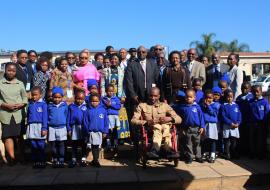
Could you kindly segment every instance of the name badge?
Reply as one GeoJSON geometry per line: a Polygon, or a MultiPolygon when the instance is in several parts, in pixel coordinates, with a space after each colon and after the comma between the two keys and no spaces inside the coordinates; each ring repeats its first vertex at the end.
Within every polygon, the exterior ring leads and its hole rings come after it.
{"type": "Polygon", "coordinates": [[[73,96],[73,91],[71,90],[67,90],[67,98],[72,98],[73,96]]]}
{"type": "Polygon", "coordinates": [[[29,81],[26,85],[26,91],[30,91],[30,84],[29,81]]]}

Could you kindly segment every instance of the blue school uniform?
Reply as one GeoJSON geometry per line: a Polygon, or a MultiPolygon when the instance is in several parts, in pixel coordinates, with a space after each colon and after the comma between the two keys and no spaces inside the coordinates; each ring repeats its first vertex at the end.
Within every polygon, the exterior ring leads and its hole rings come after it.
{"type": "Polygon", "coordinates": [[[99,104],[97,107],[92,107],[91,104],[87,110],[86,110],[84,114],[83,125],[83,129],[85,133],[85,134],[89,134],[89,144],[94,145],[101,145],[102,143],[102,133],[106,133],[107,135],[109,127],[108,120],[107,110],[103,106],[99,104]]]}
{"type": "Polygon", "coordinates": [[[236,103],[238,104],[240,111],[242,115],[242,123],[248,123],[250,121],[249,112],[250,111],[249,108],[249,101],[254,98],[253,97],[252,92],[251,94],[250,92],[245,95],[242,94],[240,95],[236,98],[236,103]]]}
{"type": "Polygon", "coordinates": [[[48,106],[48,119],[49,131],[49,135],[48,140],[51,141],[62,141],[67,140],[67,128],[68,122],[67,124],[68,107],[66,103],[65,102],[61,102],[57,105],[50,103],[48,106]]]}
{"type": "Polygon", "coordinates": [[[46,139],[46,136],[42,137],[41,135],[41,131],[47,131],[48,129],[48,121],[47,104],[41,99],[36,102],[31,101],[29,104],[27,114],[27,120],[28,124],[26,133],[26,137],[29,139],[46,139]]]}
{"type": "Polygon", "coordinates": [[[258,99],[254,98],[250,100],[249,106],[250,114],[249,116],[251,123],[262,123],[262,124],[266,122],[267,117],[269,113],[269,106],[268,101],[264,98],[262,97],[258,99]]]}
{"type": "Polygon", "coordinates": [[[201,106],[203,114],[206,127],[205,129],[206,131],[206,137],[211,139],[218,140],[218,124],[217,126],[218,120],[218,116],[220,104],[215,102],[213,102],[209,105],[204,104],[201,106]]]}
{"type": "Polygon", "coordinates": [[[199,104],[200,104],[203,99],[204,95],[204,94],[202,90],[198,90],[197,92],[196,90],[196,103],[199,104]]]}
{"type": "Polygon", "coordinates": [[[235,102],[230,103],[232,104],[226,103],[222,104],[220,108],[221,124],[222,124],[223,132],[223,138],[228,138],[232,136],[233,137],[238,138],[240,137],[238,128],[231,128],[231,124],[233,123],[240,124],[242,119],[240,110],[238,106],[235,102]]]}
{"type": "Polygon", "coordinates": [[[44,162],[46,157],[45,154],[45,148],[46,144],[45,142],[46,136],[41,137],[41,132],[43,131],[47,131],[48,129],[48,121],[47,104],[41,99],[36,102],[31,101],[28,106],[27,116],[27,120],[28,124],[26,134],[27,139],[30,139],[31,147],[32,160],[35,162],[44,162]]]}
{"type": "Polygon", "coordinates": [[[194,102],[194,103],[190,105],[188,104],[183,104],[175,105],[174,108],[176,112],[183,120],[180,126],[184,128],[193,127],[205,128],[205,124],[202,111],[200,107],[197,103],[194,102]]]}
{"type": "Polygon", "coordinates": [[[121,103],[119,98],[115,96],[114,96],[110,98],[106,96],[102,98],[102,100],[104,107],[106,107],[109,120],[109,128],[112,129],[116,127],[120,127],[119,112],[119,111],[121,107],[121,103]],[[110,99],[111,105],[112,106],[108,107],[106,105],[107,101],[109,101],[110,99]]]}
{"type": "Polygon", "coordinates": [[[80,140],[83,138],[82,131],[83,116],[84,112],[88,109],[87,108],[85,101],[83,104],[79,106],[74,103],[70,104],[68,108],[68,112],[67,121],[68,121],[67,130],[69,133],[71,130],[71,139],[74,140],[80,140]]]}

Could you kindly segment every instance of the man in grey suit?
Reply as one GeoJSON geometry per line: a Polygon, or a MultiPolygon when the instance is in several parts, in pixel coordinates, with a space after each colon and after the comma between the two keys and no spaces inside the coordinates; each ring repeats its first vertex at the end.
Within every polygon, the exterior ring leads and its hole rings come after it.
{"type": "Polygon", "coordinates": [[[229,66],[228,65],[224,63],[220,63],[220,58],[219,54],[215,53],[213,53],[211,57],[212,60],[212,64],[207,67],[206,70],[206,82],[204,86],[204,89],[211,89],[214,87],[218,86],[218,82],[220,81],[224,74],[228,72],[229,68],[229,66]]]}
{"type": "Polygon", "coordinates": [[[206,80],[205,67],[203,64],[195,60],[197,56],[196,50],[194,48],[190,48],[192,49],[189,49],[187,54],[188,60],[188,61],[184,63],[184,65],[190,72],[190,76],[192,81],[195,78],[200,78],[202,82],[202,86],[204,84],[206,80]]]}
{"type": "Polygon", "coordinates": [[[137,104],[141,102],[146,102],[147,99],[152,87],[157,86],[158,79],[159,75],[159,69],[156,63],[150,61],[150,60],[146,59],[147,55],[147,50],[145,47],[141,46],[137,49],[138,61],[133,62],[127,66],[126,75],[126,79],[127,95],[132,99],[133,103],[137,104]]]}

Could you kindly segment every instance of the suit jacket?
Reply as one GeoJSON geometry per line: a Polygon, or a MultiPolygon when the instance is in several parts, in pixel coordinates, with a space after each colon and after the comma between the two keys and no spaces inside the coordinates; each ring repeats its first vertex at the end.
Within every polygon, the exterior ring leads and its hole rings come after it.
{"type": "Polygon", "coordinates": [[[154,63],[147,59],[146,62],[146,90],[145,87],[145,74],[141,65],[139,61],[135,62],[130,62],[127,67],[125,76],[127,91],[127,96],[134,97],[134,96],[138,96],[140,101],[146,101],[153,85],[157,85],[158,81],[159,74],[159,70],[158,66],[154,63]]]}
{"type": "MultiPolygon", "coordinates": [[[[216,65],[213,64],[209,65],[206,69],[206,82],[204,86],[204,89],[212,89],[214,86],[214,82],[215,76],[214,78],[215,73],[213,72],[214,68],[214,66],[216,65]]],[[[230,67],[226,64],[222,63],[218,64],[220,65],[220,69],[219,76],[220,76],[219,80],[221,79],[224,74],[228,72],[229,68],[230,67]]]]}
{"type": "Polygon", "coordinates": [[[233,91],[234,95],[234,99],[236,99],[241,93],[241,86],[243,82],[243,72],[239,67],[235,65],[229,72],[230,81],[229,88],[233,91]]]}
{"type": "Polygon", "coordinates": [[[33,75],[33,71],[32,67],[28,64],[25,65],[27,66],[25,66],[27,70],[27,76],[25,72],[19,64],[18,62],[16,65],[16,77],[19,81],[23,82],[23,83],[26,89],[26,85],[29,81],[30,85],[30,89],[31,89],[33,85],[32,84],[33,75]]]}
{"type": "Polygon", "coordinates": [[[192,69],[190,75],[192,81],[195,78],[201,78],[202,82],[202,86],[206,81],[206,77],[205,68],[204,64],[201,63],[197,61],[194,61],[192,69]]]}

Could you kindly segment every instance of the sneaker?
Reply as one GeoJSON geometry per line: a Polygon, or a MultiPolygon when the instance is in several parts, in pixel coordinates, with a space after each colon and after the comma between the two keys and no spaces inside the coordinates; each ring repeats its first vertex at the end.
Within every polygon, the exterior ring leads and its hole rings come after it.
{"type": "Polygon", "coordinates": [[[214,163],[215,162],[215,158],[214,157],[210,157],[208,161],[210,163],[214,163]]]}
{"type": "Polygon", "coordinates": [[[76,165],[77,164],[76,161],[72,160],[71,162],[70,160],[68,167],[70,168],[74,168],[76,165]]]}
{"type": "Polygon", "coordinates": [[[59,163],[59,168],[64,168],[64,163],[65,162],[61,161],[59,163]]]}
{"type": "Polygon", "coordinates": [[[44,169],[45,167],[46,169],[46,162],[42,161],[44,162],[41,162],[41,164],[40,168],[44,169]]]}
{"type": "Polygon", "coordinates": [[[36,169],[37,167],[37,162],[34,162],[32,167],[34,168],[32,169],[36,169]]]}
{"type": "Polygon", "coordinates": [[[52,167],[54,168],[58,168],[59,162],[55,160],[55,161],[52,162],[52,167]]]}
{"type": "Polygon", "coordinates": [[[146,153],[146,155],[150,158],[157,158],[155,159],[159,158],[159,156],[156,150],[152,150],[152,151],[146,153]]]}
{"type": "Polygon", "coordinates": [[[86,167],[87,166],[87,162],[83,160],[82,160],[80,165],[82,166],[80,167],[86,167]]]}

